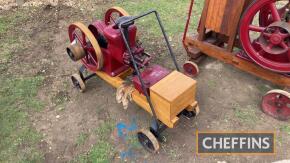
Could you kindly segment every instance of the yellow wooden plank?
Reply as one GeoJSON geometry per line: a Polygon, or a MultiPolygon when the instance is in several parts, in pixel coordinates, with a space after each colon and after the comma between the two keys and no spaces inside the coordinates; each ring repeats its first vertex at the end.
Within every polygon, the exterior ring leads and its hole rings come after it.
{"type": "Polygon", "coordinates": [[[215,1],[219,3],[218,7],[219,5],[219,7],[217,10],[216,8],[217,12],[216,18],[217,17],[215,26],[215,28],[216,26],[215,31],[219,33],[223,27],[222,25],[224,16],[225,13],[224,13],[227,2],[227,0],[218,0],[220,1],[215,1]]]}
{"type": "Polygon", "coordinates": [[[188,111],[194,111],[194,108],[197,106],[198,102],[196,100],[195,102],[189,105],[186,109],[188,111]]]}
{"type": "Polygon", "coordinates": [[[104,72],[100,71],[97,71],[96,73],[100,78],[104,80],[111,85],[116,88],[118,88],[123,84],[124,80],[118,76],[116,77],[112,77],[108,75],[104,72]]]}

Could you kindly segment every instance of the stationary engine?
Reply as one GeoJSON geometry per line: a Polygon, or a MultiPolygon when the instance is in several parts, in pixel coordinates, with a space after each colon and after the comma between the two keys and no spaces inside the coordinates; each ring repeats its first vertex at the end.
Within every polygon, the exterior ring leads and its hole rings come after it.
{"type": "MultiPolygon", "coordinates": [[[[71,43],[67,50],[68,53],[71,59],[75,61],[81,60],[88,70],[94,72],[98,70],[101,70],[105,72],[109,75],[113,77],[118,75],[122,72],[132,67],[132,64],[124,41],[120,30],[118,26],[120,22],[130,18],[129,14],[124,10],[118,7],[113,7],[106,12],[104,20],[98,20],[90,24],[88,28],[79,23],[72,24],[69,28],[69,35],[71,43]],[[93,36],[97,41],[94,46],[93,41],[90,41],[93,36]],[[89,28],[89,32],[85,31],[89,28]]],[[[148,64],[152,56],[144,52],[144,48],[140,44],[136,42],[137,36],[137,27],[133,23],[128,25],[128,29],[126,34],[128,37],[128,41],[132,50],[133,55],[138,67],[142,68],[148,64]]]]}

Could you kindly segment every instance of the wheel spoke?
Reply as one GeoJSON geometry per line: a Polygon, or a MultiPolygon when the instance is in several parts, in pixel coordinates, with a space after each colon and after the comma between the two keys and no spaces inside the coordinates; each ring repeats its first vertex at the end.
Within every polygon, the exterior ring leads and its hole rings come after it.
{"type": "Polygon", "coordinates": [[[77,40],[82,44],[80,45],[84,46],[83,40],[75,31],[73,34],[76,39],[77,37],[77,40]]]}
{"type": "Polygon", "coordinates": [[[112,23],[116,24],[114,19],[110,14],[110,22],[108,23],[112,23]]]}
{"type": "Polygon", "coordinates": [[[82,39],[84,47],[85,46],[87,45],[86,38],[85,32],[84,34],[82,31],[82,37],[83,35],[82,39]]]}
{"type": "Polygon", "coordinates": [[[272,49],[274,45],[275,44],[270,43],[267,47],[268,49],[272,49]]]}
{"type": "Polygon", "coordinates": [[[249,28],[249,30],[257,32],[263,32],[266,28],[265,27],[261,27],[253,25],[250,25],[249,28]]]}
{"type": "Polygon", "coordinates": [[[280,45],[283,49],[288,49],[289,48],[285,42],[281,42],[280,45]]]}
{"type": "Polygon", "coordinates": [[[261,57],[265,57],[264,56],[266,53],[263,49],[259,51],[258,53],[261,57]]]}
{"type": "Polygon", "coordinates": [[[268,38],[270,38],[272,34],[268,33],[265,33],[264,31],[263,36],[264,36],[268,38]]]}
{"type": "Polygon", "coordinates": [[[272,16],[274,21],[281,21],[281,19],[278,9],[276,7],[275,3],[273,3],[269,5],[270,11],[271,9],[272,16]]]}
{"type": "Polygon", "coordinates": [[[290,37],[290,34],[289,33],[285,34],[281,34],[283,33],[280,34],[283,40],[287,38],[288,37],[290,37]]]}
{"type": "Polygon", "coordinates": [[[94,56],[92,55],[95,54],[94,48],[90,47],[87,47],[85,48],[88,53],[87,52],[88,56],[88,62],[93,63],[91,64],[97,65],[97,62],[94,56]]]}

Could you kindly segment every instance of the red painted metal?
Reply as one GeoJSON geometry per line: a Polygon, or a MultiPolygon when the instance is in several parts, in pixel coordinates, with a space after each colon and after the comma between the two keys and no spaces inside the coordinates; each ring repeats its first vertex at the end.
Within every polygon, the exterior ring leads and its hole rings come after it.
{"type": "MultiPolygon", "coordinates": [[[[165,77],[171,72],[165,68],[158,65],[152,65],[144,70],[141,74],[141,76],[144,82],[146,89],[149,95],[149,92],[150,94],[149,88],[158,82],[165,77]]],[[[134,76],[132,80],[135,88],[141,93],[144,94],[141,84],[137,76],[134,76]]]]}
{"type": "MultiPolygon", "coordinates": [[[[113,7],[106,12],[105,20],[99,20],[95,21],[88,26],[88,28],[92,33],[98,42],[101,49],[104,61],[103,68],[98,71],[102,71],[113,77],[116,76],[132,67],[133,67],[132,62],[130,56],[127,51],[120,29],[116,28],[114,23],[108,22],[110,15],[114,12],[118,12],[121,17],[122,13],[128,15],[127,12],[122,9],[117,7],[113,7]]],[[[162,79],[171,72],[166,69],[158,65],[148,66],[151,59],[151,55],[147,54],[144,49],[141,45],[136,43],[137,28],[134,24],[128,27],[129,44],[135,60],[138,67],[144,69],[141,76],[145,83],[148,93],[150,87],[162,79]]],[[[77,34],[76,29],[72,27],[69,29],[69,33],[71,41],[75,41],[75,38],[80,42],[86,53],[86,57],[81,60],[86,67],[86,68],[94,72],[97,71],[96,59],[94,49],[92,48],[86,48],[91,44],[87,40],[85,33],[77,34]]],[[[136,89],[143,93],[140,81],[138,79],[135,75],[132,80],[136,89]]]]}
{"type": "Polygon", "coordinates": [[[276,6],[276,0],[259,0],[252,4],[245,12],[241,21],[240,32],[240,38],[243,48],[248,55],[254,62],[263,67],[272,71],[283,73],[290,73],[290,39],[289,26],[281,16],[276,6]],[[271,16],[268,15],[268,19],[262,18],[262,24],[266,24],[272,22],[269,26],[262,26],[253,25],[253,19],[262,9],[270,11],[271,16]],[[250,32],[258,33],[259,37],[252,41],[251,38],[250,32]]]}
{"type": "MultiPolygon", "coordinates": [[[[96,20],[98,21],[96,21],[89,25],[89,28],[97,39],[98,39],[99,44],[101,45],[101,49],[104,57],[104,66],[102,70],[111,76],[115,76],[128,69],[130,65],[126,64],[127,62],[124,57],[126,54],[127,49],[126,48],[121,34],[120,29],[115,29],[113,26],[115,25],[106,25],[104,21],[96,20]]],[[[137,28],[135,25],[129,27],[129,33],[130,45],[133,49],[137,49],[142,52],[144,49],[140,47],[136,47],[136,41],[135,43],[136,38],[137,28]]]]}
{"type": "Polygon", "coordinates": [[[109,25],[115,22],[116,19],[123,16],[129,16],[127,12],[122,9],[118,7],[113,7],[109,9],[108,9],[105,14],[104,21],[106,25],[109,25]],[[114,14],[118,14],[118,16],[116,17],[114,17],[114,14]]]}
{"type": "Polygon", "coordinates": [[[188,15],[186,23],[184,32],[183,37],[183,41],[182,39],[183,45],[187,50],[187,48],[184,43],[188,32],[188,30],[190,23],[192,13],[194,2],[194,0],[191,0],[190,7],[189,8],[188,15]]]}
{"type": "MultiPolygon", "coordinates": [[[[269,25],[274,22],[272,17],[270,7],[268,6],[266,6],[262,8],[259,13],[259,25],[263,27],[265,27],[269,25]]],[[[286,16],[285,13],[286,15],[286,10],[288,7],[290,3],[289,1],[287,4],[286,4],[282,7],[278,9],[278,12],[280,17],[284,17],[286,16]]]]}
{"type": "Polygon", "coordinates": [[[282,120],[288,120],[290,117],[290,104],[289,93],[282,91],[276,90],[278,91],[271,91],[264,96],[262,102],[261,107],[263,111],[264,112],[269,115],[277,119],[282,120]]]}
{"type": "Polygon", "coordinates": [[[184,72],[187,76],[194,77],[196,77],[197,76],[199,72],[199,68],[198,67],[194,62],[188,61],[183,65],[184,72]]]}

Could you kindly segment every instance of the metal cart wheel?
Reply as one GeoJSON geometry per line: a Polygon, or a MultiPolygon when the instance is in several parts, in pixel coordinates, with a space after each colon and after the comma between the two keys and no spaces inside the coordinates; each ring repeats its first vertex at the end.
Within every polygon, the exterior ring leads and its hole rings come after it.
{"type": "Polygon", "coordinates": [[[138,139],[142,146],[148,151],[152,153],[156,153],[159,149],[160,148],[159,143],[157,139],[154,135],[153,133],[148,130],[142,130],[144,129],[140,130],[137,134],[138,139]]]}
{"type": "Polygon", "coordinates": [[[183,66],[184,71],[185,75],[189,76],[190,77],[196,77],[199,73],[199,69],[197,64],[193,62],[189,61],[186,61],[184,65],[183,66]]]}
{"type": "Polygon", "coordinates": [[[77,74],[73,74],[71,77],[72,83],[76,89],[77,88],[80,92],[84,92],[86,88],[85,83],[82,77],[80,76],[82,75],[77,74]]]}
{"type": "Polygon", "coordinates": [[[261,107],[262,111],[268,115],[269,115],[279,120],[288,120],[290,117],[290,93],[287,92],[282,90],[272,90],[267,93],[267,94],[263,96],[261,107]]]}

